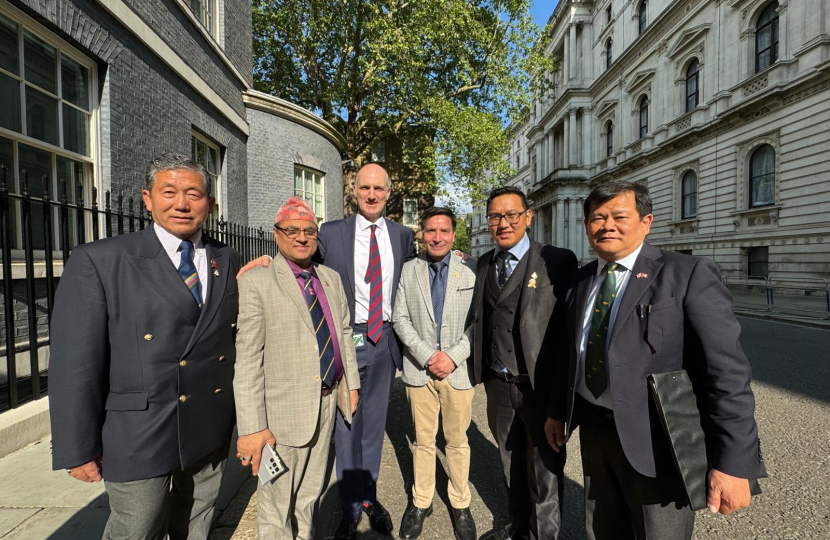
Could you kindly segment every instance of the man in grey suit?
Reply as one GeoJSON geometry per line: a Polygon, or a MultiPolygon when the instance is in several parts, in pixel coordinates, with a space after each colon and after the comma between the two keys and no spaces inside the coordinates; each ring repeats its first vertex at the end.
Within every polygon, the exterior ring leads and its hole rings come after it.
{"type": "Polygon", "coordinates": [[[589,539],[689,539],[692,535],[694,517],[673,462],[666,436],[649,394],[648,375],[686,369],[697,394],[711,468],[708,479],[708,503],[710,511],[726,514],[750,504],[749,478],[766,477],[754,415],[754,399],[750,384],[750,365],[739,344],[740,327],[733,313],[730,294],[722,283],[717,267],[709,260],[657,249],[644,241],[653,220],[650,197],[644,185],[614,181],[597,187],[584,202],[586,234],[598,258],[575,273],[565,301],[567,323],[565,327],[568,359],[560,362],[568,376],[557,380],[568,399],[553,401],[546,431],[552,446],[558,447],[570,433],[579,425],[585,488],[586,526],[589,539]]]}
{"type": "Polygon", "coordinates": [[[450,251],[455,238],[456,217],[449,209],[432,207],[423,213],[421,223],[426,253],[404,265],[398,288],[392,324],[403,345],[403,380],[410,406],[416,437],[413,449],[414,475],[412,502],[402,519],[399,536],[404,539],[415,539],[421,534],[424,521],[432,512],[432,501],[435,489],[435,443],[440,414],[446,441],[445,452],[447,457],[449,482],[448,489],[454,533],[457,540],[476,540],[475,524],[469,508],[471,495],[468,483],[470,455],[467,433],[471,420],[471,407],[474,393],[469,363],[470,345],[465,329],[475,283],[475,273],[450,251]]]}
{"type": "Polygon", "coordinates": [[[486,206],[489,231],[498,247],[479,258],[473,309],[473,362],[474,382],[484,382],[487,399],[488,422],[499,448],[511,522],[501,529],[494,529],[483,536],[482,540],[512,540],[516,539],[555,540],[560,532],[564,478],[565,449],[552,449],[545,439],[544,424],[548,414],[548,397],[555,388],[551,384],[555,379],[553,370],[558,352],[555,341],[558,316],[567,280],[577,267],[576,257],[571,251],[531,241],[526,232],[533,217],[523,191],[514,187],[502,187],[491,191],[486,206]]]}
{"type": "Polygon", "coordinates": [[[252,464],[252,474],[258,473],[261,452],[266,444],[274,446],[288,470],[271,483],[258,486],[258,532],[260,538],[278,540],[313,540],[313,510],[327,482],[326,474],[336,407],[349,423],[358,402],[359,381],[347,301],[339,276],[335,271],[310,262],[317,245],[317,220],[311,208],[301,197],[294,196],[277,213],[274,230],[280,253],[268,268],[257,267],[239,279],[240,305],[237,341],[237,361],[234,382],[239,436],[237,447],[243,465],[252,464]]]}
{"type": "Polygon", "coordinates": [[[234,330],[238,305],[236,275],[240,256],[232,249],[203,235],[201,229],[214,204],[205,169],[185,156],[170,154],[154,159],[148,169],[143,199],[155,223],[142,231],[74,247],[58,288],[51,325],[50,398],[54,469],[68,469],[72,477],[89,482],[104,479],[111,511],[104,533],[104,539],[185,539],[205,539],[209,530],[235,417],[232,383],[234,368],[234,330]]]}

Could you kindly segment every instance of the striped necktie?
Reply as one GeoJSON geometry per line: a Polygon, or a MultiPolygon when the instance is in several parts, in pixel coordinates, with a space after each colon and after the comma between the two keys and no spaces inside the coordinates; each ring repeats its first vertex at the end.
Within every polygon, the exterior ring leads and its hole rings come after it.
{"type": "Polygon", "coordinates": [[[623,266],[617,263],[607,263],[604,267],[601,274],[604,279],[597,294],[588,335],[585,357],[585,378],[586,386],[593,396],[598,399],[607,387],[607,375],[605,363],[607,341],[611,310],[616,297],[616,270],[626,270],[623,266]]]}
{"type": "Polygon", "coordinates": [[[434,275],[431,286],[431,297],[435,319],[436,331],[436,340],[440,351],[442,318],[445,298],[445,291],[444,278],[442,271],[445,264],[444,260],[430,263],[434,275]]]}
{"type": "Polygon", "coordinates": [[[335,381],[335,356],[330,331],[323,310],[313,286],[310,272],[302,271],[299,276],[304,280],[303,288],[304,294],[315,331],[319,349],[320,377],[324,384],[330,389],[335,381]]]}
{"type": "Polygon", "coordinates": [[[196,267],[193,260],[194,246],[192,242],[188,240],[183,240],[180,245],[181,258],[178,270],[179,274],[194,297],[199,308],[202,309],[202,304],[201,287],[196,267]]]}
{"type": "Polygon", "coordinates": [[[370,285],[369,303],[367,325],[367,336],[373,343],[377,344],[382,335],[383,313],[383,297],[381,260],[376,235],[377,225],[371,225],[369,260],[365,277],[365,282],[370,285]]]}
{"type": "Polygon", "coordinates": [[[497,269],[498,283],[500,289],[503,289],[512,274],[512,269],[510,262],[514,256],[508,251],[501,251],[496,257],[498,265],[497,269]]]}

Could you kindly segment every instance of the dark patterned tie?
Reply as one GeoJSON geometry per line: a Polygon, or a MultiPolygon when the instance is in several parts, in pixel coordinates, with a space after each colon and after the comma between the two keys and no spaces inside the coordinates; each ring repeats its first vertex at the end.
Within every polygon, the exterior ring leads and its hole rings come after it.
{"type": "Polygon", "coordinates": [[[432,262],[430,266],[434,272],[434,275],[431,286],[431,296],[435,318],[436,332],[436,341],[440,349],[441,337],[440,339],[445,294],[444,279],[442,272],[445,263],[443,260],[438,262],[432,262]]]}
{"type": "Polygon", "coordinates": [[[607,375],[605,363],[607,337],[611,311],[616,295],[616,270],[626,270],[623,266],[617,263],[607,263],[602,270],[603,281],[600,286],[596,299],[588,335],[588,341],[586,345],[585,368],[585,380],[587,388],[597,400],[607,387],[607,375]]]}
{"type": "Polygon", "coordinates": [[[513,256],[509,251],[501,251],[496,257],[498,265],[497,271],[498,283],[502,290],[512,274],[512,269],[510,262],[513,256]]]}
{"type": "Polygon", "coordinates": [[[382,276],[381,260],[378,247],[377,239],[375,233],[378,225],[371,225],[369,262],[365,276],[365,282],[370,285],[370,291],[367,326],[367,336],[373,343],[377,344],[382,335],[383,313],[383,299],[382,276]]]}
{"type": "Polygon", "coordinates": [[[198,275],[193,259],[193,254],[194,246],[192,242],[188,240],[183,240],[180,245],[181,258],[178,271],[185,284],[193,295],[199,308],[202,309],[202,301],[200,281],[198,275]]]}
{"type": "Polygon", "coordinates": [[[320,374],[321,379],[329,389],[334,384],[335,371],[335,356],[328,325],[326,322],[324,312],[312,284],[311,275],[308,271],[301,271],[300,276],[304,282],[303,286],[304,294],[315,329],[319,352],[320,374]]]}

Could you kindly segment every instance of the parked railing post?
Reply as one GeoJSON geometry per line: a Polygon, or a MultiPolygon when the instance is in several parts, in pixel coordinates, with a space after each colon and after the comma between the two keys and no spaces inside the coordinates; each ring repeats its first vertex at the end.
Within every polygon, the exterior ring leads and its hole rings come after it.
{"type": "Polygon", "coordinates": [[[38,358],[37,329],[37,309],[34,270],[34,235],[32,217],[31,199],[29,191],[28,174],[27,170],[21,170],[21,191],[22,199],[21,204],[22,231],[25,262],[25,275],[29,350],[31,387],[33,399],[40,399],[40,378],[38,358]]]}
{"type": "Polygon", "coordinates": [[[3,290],[4,298],[5,332],[7,375],[8,384],[7,389],[9,404],[11,408],[17,408],[18,402],[14,321],[13,275],[11,257],[12,240],[11,229],[11,202],[8,196],[8,170],[4,163],[0,168],[0,175],[2,182],[0,186],[0,236],[2,243],[3,290]]]}
{"type": "Polygon", "coordinates": [[[55,288],[54,283],[53,254],[53,236],[54,232],[52,224],[52,204],[50,198],[50,178],[45,173],[42,177],[43,196],[42,197],[43,217],[44,235],[45,239],[44,246],[44,257],[46,280],[47,310],[47,321],[51,320],[54,298],[54,292],[55,288]]]}
{"type": "Polygon", "coordinates": [[[85,219],[84,208],[83,187],[80,182],[77,186],[77,192],[78,194],[76,204],[77,234],[77,246],[86,243],[85,226],[86,221],[85,219]]]}
{"type": "Polygon", "coordinates": [[[95,241],[100,239],[99,221],[99,216],[98,195],[97,188],[93,186],[91,191],[92,191],[91,213],[92,215],[92,240],[95,241]]]}
{"type": "Polygon", "coordinates": [[[69,211],[67,198],[66,183],[65,179],[61,178],[59,181],[60,207],[59,212],[59,218],[60,238],[63,262],[65,266],[68,261],[70,249],[69,242],[69,211]]]}
{"type": "Polygon", "coordinates": [[[111,198],[111,194],[109,190],[105,192],[105,233],[107,238],[113,237],[112,230],[112,217],[111,198]]]}

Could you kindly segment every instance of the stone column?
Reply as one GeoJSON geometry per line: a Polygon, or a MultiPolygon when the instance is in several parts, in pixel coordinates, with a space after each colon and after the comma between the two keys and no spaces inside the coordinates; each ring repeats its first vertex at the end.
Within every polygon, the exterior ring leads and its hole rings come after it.
{"type": "Polygon", "coordinates": [[[577,199],[569,198],[568,201],[568,235],[567,248],[576,251],[576,243],[577,239],[576,230],[577,226],[576,221],[577,211],[577,199]]]}
{"type": "Polygon", "coordinates": [[[541,149],[542,149],[543,169],[543,178],[547,176],[549,172],[550,167],[548,161],[548,134],[546,133],[543,135],[541,149]]]}
{"type": "Polygon", "coordinates": [[[563,117],[563,141],[562,164],[563,168],[568,168],[572,162],[570,158],[570,131],[569,127],[570,115],[567,110],[563,117]]]}
{"type": "Polygon", "coordinates": [[[569,53],[571,58],[569,75],[569,79],[577,79],[577,64],[576,60],[577,56],[577,25],[574,23],[570,25],[569,32],[569,53]]]}
{"type": "Polygon", "coordinates": [[[563,86],[567,86],[569,78],[570,69],[570,65],[571,61],[569,47],[567,41],[564,41],[562,51],[563,51],[562,74],[562,78],[563,86]]]}
{"type": "Polygon", "coordinates": [[[567,112],[570,117],[569,126],[570,150],[569,163],[577,167],[579,161],[577,153],[578,148],[577,139],[576,113],[575,109],[571,109],[567,112]]]}
{"type": "Polygon", "coordinates": [[[590,108],[584,108],[582,116],[583,128],[583,165],[587,167],[591,165],[593,161],[592,158],[592,143],[593,145],[592,128],[593,120],[590,108]]]}
{"type": "Polygon", "coordinates": [[[541,161],[541,157],[540,146],[537,142],[536,149],[536,162],[535,166],[536,174],[536,182],[540,182],[542,178],[541,161]]]}
{"type": "Polygon", "coordinates": [[[557,223],[558,215],[558,211],[556,207],[557,201],[551,201],[551,203],[549,206],[550,212],[548,216],[549,222],[550,222],[551,234],[550,244],[556,246],[558,241],[558,235],[559,235],[557,223]]]}
{"type": "Polygon", "coordinates": [[[549,140],[548,159],[550,164],[551,172],[552,172],[556,169],[555,160],[555,132],[553,128],[549,131],[549,140]]]}
{"type": "Polygon", "coordinates": [[[573,209],[576,213],[576,221],[575,234],[576,238],[574,250],[576,256],[579,262],[585,256],[584,243],[584,222],[582,206],[584,199],[579,198],[574,200],[576,208],[573,209]]]}
{"type": "Polygon", "coordinates": [[[565,247],[565,199],[556,199],[556,210],[555,217],[553,221],[554,227],[555,245],[558,247],[565,247]]]}

